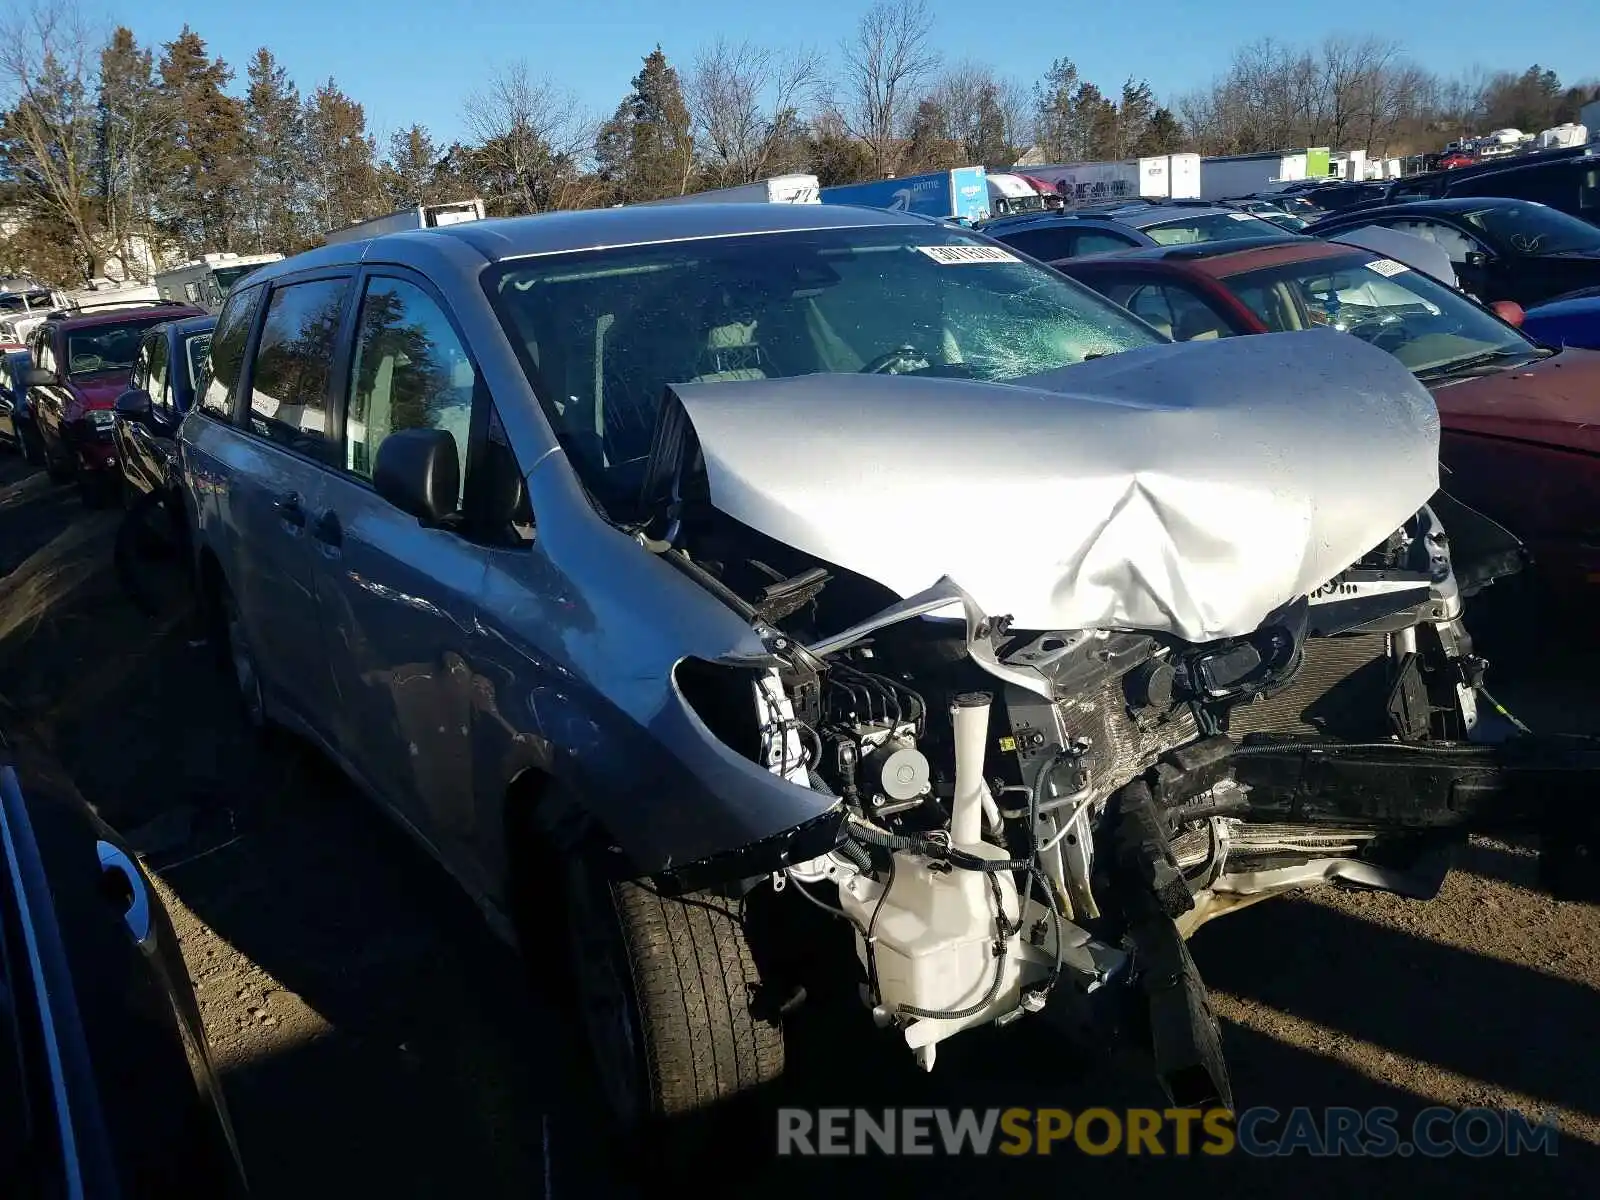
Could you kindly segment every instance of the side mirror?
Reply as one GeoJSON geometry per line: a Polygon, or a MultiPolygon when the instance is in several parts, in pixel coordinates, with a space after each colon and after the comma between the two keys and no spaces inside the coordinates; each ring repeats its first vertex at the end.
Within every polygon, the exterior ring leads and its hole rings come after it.
{"type": "Polygon", "coordinates": [[[29,386],[55,386],[59,381],[55,374],[37,366],[29,366],[25,376],[25,383],[29,386]]]}
{"type": "Polygon", "coordinates": [[[114,408],[117,415],[129,420],[142,421],[150,417],[152,410],[152,401],[147,391],[140,389],[130,389],[120,394],[115,401],[114,408]]]}
{"type": "Polygon", "coordinates": [[[390,433],[380,443],[374,464],[373,483],[378,494],[396,507],[428,525],[436,525],[457,513],[460,488],[460,462],[454,437],[446,431],[433,429],[410,429],[390,433]]]}
{"type": "Polygon", "coordinates": [[[1520,329],[1524,321],[1525,311],[1518,303],[1507,300],[1500,300],[1491,303],[1488,307],[1505,322],[1520,329]]]}

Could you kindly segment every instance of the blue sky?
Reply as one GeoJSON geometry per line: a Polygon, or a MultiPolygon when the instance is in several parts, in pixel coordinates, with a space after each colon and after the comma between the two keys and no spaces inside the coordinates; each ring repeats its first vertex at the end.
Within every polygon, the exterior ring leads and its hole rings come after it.
{"type": "MultiPolygon", "coordinates": [[[[370,127],[380,136],[419,120],[443,140],[461,134],[461,103],[489,68],[522,57],[535,74],[550,74],[599,114],[613,109],[645,54],[659,41],[671,60],[685,66],[697,47],[720,34],[772,46],[812,45],[835,53],[869,0],[822,0],[761,4],[745,0],[696,0],[690,3],[602,0],[533,4],[506,0],[237,0],[209,7],[180,0],[87,0],[85,10],[131,26],[143,44],[170,40],[187,21],[240,73],[257,46],[270,45],[305,92],[332,75],[346,92],[366,106],[370,127]]],[[[1477,64],[1490,69],[1520,69],[1536,61],[1570,82],[1600,74],[1600,23],[1594,19],[1595,0],[1544,0],[1533,9],[1512,10],[1501,0],[1342,0],[1334,5],[1286,3],[1281,0],[1141,0],[1128,6],[1039,2],[990,7],[952,0],[932,0],[936,46],[950,59],[978,59],[1030,86],[1057,56],[1071,57],[1086,77],[1111,88],[1130,74],[1147,78],[1163,99],[1209,82],[1238,45],[1266,35],[1301,43],[1335,32],[1376,33],[1398,39],[1422,65],[1448,74],[1477,64]]]]}

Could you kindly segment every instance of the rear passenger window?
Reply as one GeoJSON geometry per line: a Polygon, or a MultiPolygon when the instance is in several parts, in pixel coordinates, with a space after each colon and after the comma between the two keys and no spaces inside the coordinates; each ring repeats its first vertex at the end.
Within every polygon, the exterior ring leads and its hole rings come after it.
{"type": "Polygon", "coordinates": [[[1095,254],[1121,251],[1129,249],[1135,244],[1131,241],[1109,233],[1089,231],[1081,231],[1077,235],[1073,256],[1080,257],[1095,254]]]}
{"type": "Polygon", "coordinates": [[[362,300],[346,418],[346,469],[370,479],[379,445],[391,431],[426,428],[449,431],[456,443],[460,464],[465,465],[476,372],[452,326],[435,301],[419,287],[401,280],[380,277],[369,280],[362,300]]]}
{"type": "Polygon", "coordinates": [[[346,277],[285,285],[272,291],[251,374],[250,424],[253,431],[300,453],[326,457],[331,441],[327,423],[327,403],[332,359],[350,280],[346,277]]]}
{"type": "Polygon", "coordinates": [[[1038,260],[1051,261],[1073,256],[1075,252],[1075,235],[1073,231],[1062,229],[1046,229],[1020,231],[1001,235],[998,240],[1038,260]]]}
{"type": "Polygon", "coordinates": [[[263,290],[259,285],[234,294],[221,313],[213,333],[212,346],[202,374],[196,381],[195,393],[201,410],[221,420],[231,421],[235,388],[239,375],[249,334],[263,290]]]}

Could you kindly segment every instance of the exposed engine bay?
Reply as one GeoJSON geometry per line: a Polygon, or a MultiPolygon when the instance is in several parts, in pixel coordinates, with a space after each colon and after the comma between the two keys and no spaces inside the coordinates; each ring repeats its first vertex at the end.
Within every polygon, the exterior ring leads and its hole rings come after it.
{"type": "MultiPolygon", "coordinates": [[[[1406,805],[1414,781],[1401,763],[1376,767],[1394,793],[1329,785],[1334,801],[1308,791],[1292,764],[1356,751],[1450,759],[1495,736],[1477,710],[1483,670],[1461,620],[1463,600],[1445,530],[1427,502],[1343,570],[1279,604],[1243,633],[1195,641],[1166,628],[1021,629],[1009,614],[987,611],[950,575],[910,596],[730,515],[734,502],[714,503],[708,460],[686,418],[668,413],[659,427],[639,539],[745,614],[769,651],[764,665],[682,660],[674,684],[711,733],[791,783],[837,799],[844,815],[833,851],[773,872],[772,887],[797,890],[851,924],[874,1019],[898,1029],[920,1065],[931,1070],[939,1042],[964,1029],[1079,1001],[1113,984],[1144,997],[1158,1075],[1175,1104],[1232,1103],[1214,1020],[1184,939],[1209,919],[1282,893],[1330,882],[1430,898],[1448,870],[1446,850],[1465,835],[1451,799],[1406,805]]],[[[780,526],[769,505],[747,504],[740,515],[780,526]]],[[[892,544],[901,525],[885,517],[880,536],[892,544]]],[[[1189,596],[1199,622],[1206,598],[1189,596]]]]}
{"type": "MultiPolygon", "coordinates": [[[[1429,896],[1443,878],[1426,861],[1441,839],[1359,820],[1345,826],[1252,820],[1248,786],[1234,777],[1234,754],[1262,739],[1382,743],[1470,738],[1477,725],[1472,654],[1441,528],[1426,508],[1317,594],[1287,604],[1251,635],[1196,646],[1156,634],[1099,631],[1015,631],[1004,618],[985,615],[949,580],[828,638],[814,618],[829,587],[862,589],[863,582],[815,565],[740,596],[766,613],[785,662],[753,680],[745,714],[732,710],[716,665],[685,662],[678,684],[711,727],[792,782],[839,797],[847,813],[846,837],[832,853],[776,874],[774,887],[796,886],[850,918],[875,1015],[899,1028],[920,1063],[931,1070],[938,1042],[965,1028],[1038,1010],[1065,983],[1076,996],[1131,979],[1130,908],[1128,871],[1144,881],[1181,937],[1214,916],[1283,892],[1333,880],[1429,896]]],[[[1178,1100],[1204,1099],[1183,1090],[1227,1091],[1191,1045],[1162,1068],[1178,1100]]],[[[722,584],[781,574],[769,565],[696,560],[722,584]]],[[[713,518],[698,547],[724,546],[734,522],[713,518]]],[[[1188,959],[1177,939],[1145,952],[1188,959]]],[[[747,547],[763,540],[744,529],[747,547]]]]}

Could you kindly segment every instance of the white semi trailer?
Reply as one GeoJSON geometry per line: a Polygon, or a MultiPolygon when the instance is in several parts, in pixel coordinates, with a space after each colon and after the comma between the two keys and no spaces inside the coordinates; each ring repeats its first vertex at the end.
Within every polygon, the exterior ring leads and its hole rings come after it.
{"type": "Polygon", "coordinates": [[[767,203],[812,204],[821,203],[819,180],[813,174],[790,174],[745,184],[641,202],[638,205],[657,205],[687,203],[767,203]]]}
{"type": "Polygon", "coordinates": [[[1199,197],[1200,157],[1194,154],[1175,154],[1113,161],[1064,163],[1022,168],[1028,176],[1052,185],[1068,208],[1111,201],[1139,199],[1191,199],[1199,197]]]}

